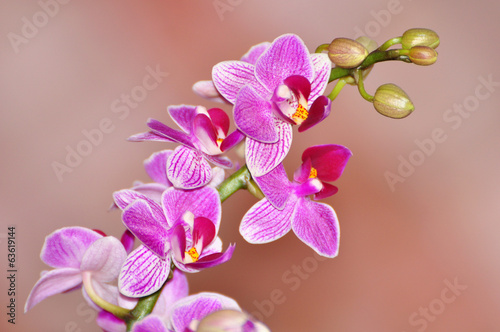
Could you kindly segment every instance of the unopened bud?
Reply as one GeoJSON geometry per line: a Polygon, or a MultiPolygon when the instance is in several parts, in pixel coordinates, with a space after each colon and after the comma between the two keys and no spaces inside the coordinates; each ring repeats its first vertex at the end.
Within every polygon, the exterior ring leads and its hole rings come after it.
{"type": "Polygon", "coordinates": [[[336,38],[330,43],[328,50],[328,55],[330,59],[336,66],[344,68],[354,68],[360,65],[365,59],[368,55],[367,49],[360,43],[354,40],[346,38],[336,38]]]}
{"type": "Polygon", "coordinates": [[[425,46],[415,46],[410,49],[408,57],[415,64],[424,66],[431,65],[436,62],[437,58],[437,52],[432,48],[425,46]]]}
{"type": "Polygon", "coordinates": [[[429,29],[419,28],[413,28],[415,29],[410,29],[404,32],[401,42],[403,49],[410,49],[415,46],[426,46],[434,49],[437,48],[440,42],[439,37],[436,32],[429,29]]]}
{"type": "Polygon", "coordinates": [[[376,110],[381,114],[388,117],[397,119],[406,117],[414,110],[414,106],[406,93],[402,89],[397,86],[393,84],[384,84],[379,87],[376,91],[374,97],[373,103],[376,110]]]}

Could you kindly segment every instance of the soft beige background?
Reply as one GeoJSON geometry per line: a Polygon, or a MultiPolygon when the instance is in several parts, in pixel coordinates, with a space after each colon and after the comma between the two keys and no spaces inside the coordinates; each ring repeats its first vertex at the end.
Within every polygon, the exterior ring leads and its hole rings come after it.
{"type": "Polygon", "coordinates": [[[499,331],[500,279],[499,250],[499,141],[498,137],[500,86],[493,86],[489,96],[473,104],[480,76],[500,83],[498,39],[500,4],[483,0],[468,2],[392,0],[320,1],[213,0],[151,1],[73,1],[60,5],[58,11],[44,23],[38,1],[1,1],[0,6],[0,148],[2,161],[0,172],[0,259],[2,271],[6,271],[7,249],[5,235],[8,224],[16,226],[17,260],[16,327],[6,323],[7,286],[5,277],[0,283],[1,331],[99,331],[94,321],[95,314],[86,306],[79,292],[54,296],[24,314],[23,307],[28,294],[45,266],[38,257],[45,236],[58,228],[77,225],[101,229],[111,235],[120,236],[123,230],[119,212],[107,212],[113,191],[129,187],[134,180],[148,180],[141,161],[167,144],[125,142],[129,135],[146,130],[146,118],[153,117],[170,124],[165,107],[181,103],[213,106],[190,92],[194,81],[210,78],[211,67],[219,61],[238,58],[252,45],[289,32],[299,34],[311,50],[339,36],[352,37],[361,29],[381,43],[411,27],[429,27],[440,33],[439,62],[428,68],[400,63],[382,63],[373,70],[365,86],[372,92],[382,83],[392,82],[401,86],[411,96],[417,111],[402,121],[382,117],[349,86],[334,103],[332,115],[314,130],[296,137],[286,164],[290,174],[299,163],[300,153],[309,145],[330,143],[345,144],[355,153],[338,185],[341,192],[326,201],[337,210],[343,236],[339,258],[317,262],[312,251],[291,234],[273,244],[254,246],[247,244],[238,233],[239,220],[256,199],[242,191],[225,202],[221,235],[226,244],[236,242],[238,247],[230,263],[189,277],[191,292],[216,291],[234,298],[249,312],[258,312],[258,306],[275,300],[274,308],[265,307],[265,322],[275,331],[499,331]],[[53,162],[64,163],[68,146],[73,149],[86,138],[81,131],[95,129],[107,117],[113,128],[78,166],[58,180],[51,166],[53,162]],[[403,183],[396,184],[392,192],[384,176],[385,172],[397,173],[400,159],[418,155],[415,140],[424,141],[440,128],[446,138],[403,183]],[[150,65],[170,74],[125,116],[112,112],[112,103],[141,83],[150,65]],[[42,26],[15,51],[8,39],[9,33],[21,35],[25,18],[32,23],[34,14],[42,26]],[[465,111],[461,124],[444,120],[450,109],[465,105],[475,111],[465,111]],[[466,288],[453,293],[447,289],[454,281],[466,288]],[[431,306],[427,319],[417,313],[431,306]],[[389,6],[394,13],[381,15],[389,6]],[[215,5],[224,6],[218,14],[215,5]]]}

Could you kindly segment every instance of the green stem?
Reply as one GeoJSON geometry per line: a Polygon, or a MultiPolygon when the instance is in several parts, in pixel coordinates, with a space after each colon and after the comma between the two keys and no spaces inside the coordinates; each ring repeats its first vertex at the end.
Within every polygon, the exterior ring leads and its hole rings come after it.
{"type": "Polygon", "coordinates": [[[390,39],[383,44],[377,50],[384,51],[391,47],[392,46],[402,43],[401,42],[402,37],[397,37],[390,39]]]}
{"type": "Polygon", "coordinates": [[[219,194],[222,203],[233,194],[240,189],[246,189],[256,197],[260,199],[264,197],[264,196],[260,189],[257,185],[253,180],[251,175],[245,164],[239,170],[234,173],[221,184],[218,188],[219,194]]]}
{"type": "Polygon", "coordinates": [[[364,89],[363,73],[359,69],[356,73],[357,80],[358,84],[358,89],[362,97],[366,100],[370,102],[373,102],[374,97],[366,92],[365,87],[364,89]]]}
{"type": "Polygon", "coordinates": [[[338,95],[342,89],[346,84],[346,79],[342,78],[341,80],[340,78],[331,92],[328,96],[329,99],[333,101],[338,95]]]}

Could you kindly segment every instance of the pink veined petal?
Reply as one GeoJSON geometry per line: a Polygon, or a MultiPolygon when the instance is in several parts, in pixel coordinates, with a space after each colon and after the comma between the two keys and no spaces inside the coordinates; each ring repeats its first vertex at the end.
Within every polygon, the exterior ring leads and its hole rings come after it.
{"type": "Polygon", "coordinates": [[[216,155],[221,153],[217,141],[217,134],[211,120],[208,115],[202,114],[198,114],[193,121],[193,134],[196,138],[198,142],[197,147],[203,152],[212,155],[216,155]]]}
{"type": "Polygon", "coordinates": [[[24,313],[43,300],[51,296],[73,289],[82,283],[82,278],[80,270],[75,268],[58,268],[47,272],[39,279],[31,291],[24,308],[24,313]]]}
{"type": "Polygon", "coordinates": [[[276,143],[262,143],[247,137],[246,142],[246,157],[247,165],[253,177],[263,176],[268,173],[284,160],[291,146],[292,138],[292,129],[291,125],[283,121],[276,119],[276,125],[278,130],[279,138],[276,143]]]}
{"type": "Polygon", "coordinates": [[[198,113],[195,106],[187,105],[174,105],[168,107],[167,110],[170,116],[177,125],[187,134],[191,134],[191,128],[194,118],[198,113]]]}
{"type": "Polygon", "coordinates": [[[135,240],[135,236],[127,229],[123,234],[120,240],[127,254],[129,254],[133,249],[135,240]]]}
{"type": "Polygon", "coordinates": [[[141,245],[129,255],[120,273],[118,286],[121,293],[126,296],[133,297],[143,297],[157,291],[165,282],[170,272],[170,257],[168,256],[164,259],[159,257],[145,246],[141,245]]]}
{"type": "MultiPolygon", "coordinates": [[[[143,184],[136,186],[135,186],[131,189],[149,198],[155,202],[159,204],[161,201],[161,196],[162,194],[167,188],[172,186],[172,183],[168,186],[158,183],[146,183],[148,184],[143,184]]],[[[113,207],[117,207],[115,204],[113,207]]]]}
{"type": "Polygon", "coordinates": [[[119,240],[113,237],[109,236],[95,241],[86,252],[82,260],[80,271],[88,271],[92,272],[92,278],[97,281],[102,282],[108,282],[112,281],[118,277],[121,267],[127,256],[125,249],[119,240]]]}
{"type": "Polygon", "coordinates": [[[301,166],[295,171],[294,176],[294,181],[298,183],[303,183],[307,181],[311,173],[312,163],[311,165],[311,160],[308,158],[303,161],[303,162],[301,166]]]}
{"type": "Polygon", "coordinates": [[[137,191],[129,189],[122,189],[124,190],[117,191],[113,193],[113,197],[116,204],[120,209],[124,210],[127,206],[131,204],[135,201],[140,199],[145,201],[149,204],[156,215],[161,216],[161,207],[152,199],[137,191]]]}
{"type": "Polygon", "coordinates": [[[222,96],[231,103],[234,104],[241,88],[246,85],[251,83],[255,84],[255,79],[254,72],[255,68],[254,65],[240,61],[225,61],[214,66],[212,72],[212,78],[215,86],[222,96]]]}
{"type": "Polygon", "coordinates": [[[150,129],[156,134],[167,138],[174,141],[182,144],[188,147],[195,148],[191,140],[191,136],[183,132],[173,129],[169,127],[157,120],[153,119],[148,119],[147,124],[150,129]]]}
{"type": "Polygon", "coordinates": [[[227,103],[227,102],[217,90],[212,80],[203,80],[203,81],[199,81],[194,84],[192,88],[195,93],[200,96],[215,102],[227,103]]]}
{"type": "Polygon", "coordinates": [[[241,142],[245,137],[245,135],[238,130],[235,130],[225,138],[221,144],[220,149],[224,152],[231,149],[232,148],[241,142]]]}
{"type": "Polygon", "coordinates": [[[351,151],[342,145],[329,144],[325,145],[319,145],[310,147],[305,150],[302,155],[302,160],[311,159],[312,166],[317,170],[317,175],[320,180],[327,182],[335,181],[341,176],[349,159],[352,155],[351,151]]]}
{"type": "Polygon", "coordinates": [[[98,313],[96,320],[97,325],[102,329],[107,332],[126,332],[126,323],[112,314],[106,311],[102,310],[98,313]]]}
{"type": "Polygon", "coordinates": [[[131,142],[155,141],[167,142],[172,143],[176,142],[176,141],[166,137],[162,135],[156,134],[155,132],[149,131],[150,132],[146,132],[137,134],[130,136],[127,140],[131,142]]]}
{"type": "Polygon", "coordinates": [[[312,104],[319,96],[323,95],[327,85],[331,71],[331,62],[329,59],[327,54],[321,54],[315,53],[310,55],[313,66],[314,67],[315,75],[311,83],[311,93],[309,97],[309,103],[312,104]]]}
{"type": "Polygon", "coordinates": [[[203,292],[198,294],[189,296],[175,303],[170,321],[174,331],[186,331],[192,321],[195,320],[199,321],[210,313],[224,309],[232,309],[241,311],[241,309],[237,303],[232,299],[216,293],[203,292]]]}
{"type": "Polygon", "coordinates": [[[141,320],[133,324],[131,332],[149,332],[153,331],[158,332],[169,332],[169,331],[165,325],[165,324],[159,316],[152,314],[147,316],[141,320]]]}
{"type": "Polygon", "coordinates": [[[323,182],[323,189],[319,192],[314,195],[314,200],[318,200],[326,198],[331,196],[337,193],[338,192],[338,188],[335,186],[328,183],[323,182]]]}
{"type": "Polygon", "coordinates": [[[187,246],[186,239],[186,233],[184,228],[182,224],[177,224],[172,230],[170,238],[170,243],[171,251],[174,261],[178,261],[182,262],[185,258],[186,244],[187,246]]]}
{"type": "Polygon", "coordinates": [[[218,108],[212,108],[207,111],[213,124],[213,125],[216,129],[218,136],[224,138],[227,134],[229,130],[230,124],[230,120],[227,114],[222,109],[218,108]]]}
{"type": "Polygon", "coordinates": [[[193,246],[200,252],[213,241],[216,235],[216,231],[215,226],[212,221],[206,218],[202,217],[197,217],[194,219],[193,234],[193,246]]]}
{"type": "Polygon", "coordinates": [[[122,219],[126,227],[147,247],[160,257],[164,258],[168,249],[166,242],[169,234],[168,225],[164,215],[159,216],[153,213],[149,204],[143,200],[137,200],[126,208],[123,212],[122,219]]]}
{"type": "Polygon", "coordinates": [[[255,64],[260,56],[264,53],[271,44],[270,42],[262,42],[262,43],[252,46],[248,52],[241,58],[241,61],[246,62],[251,64],[255,64]]]}
{"type": "Polygon", "coordinates": [[[216,189],[209,187],[204,187],[199,189],[190,191],[177,190],[173,188],[170,188],[165,191],[162,198],[162,204],[165,214],[170,226],[173,226],[177,221],[181,219],[184,214],[189,210],[196,217],[204,217],[213,222],[216,227],[217,232],[218,231],[221,218],[221,204],[219,195],[216,189]]]}
{"type": "Polygon", "coordinates": [[[275,168],[271,171],[265,175],[260,177],[254,177],[254,179],[268,200],[273,206],[279,210],[283,209],[287,200],[291,193],[291,184],[288,178],[285,170],[282,163],[275,168]]]}
{"type": "MultiPolygon", "coordinates": [[[[299,96],[300,99],[304,99],[307,101],[310,95],[311,89],[311,85],[309,81],[304,77],[299,75],[294,75],[289,77],[284,80],[284,84],[289,87],[296,96],[299,96]]],[[[305,106],[307,105],[302,105],[305,106]]]]}
{"type": "Polygon", "coordinates": [[[40,256],[43,262],[54,268],[58,268],[69,267],[79,269],[83,257],[87,249],[96,241],[103,236],[94,231],[83,227],[65,227],[55,231],[46,237],[40,256]]]}
{"type": "Polygon", "coordinates": [[[162,291],[152,312],[152,314],[156,314],[162,317],[166,321],[171,315],[173,308],[173,304],[178,301],[187,296],[189,292],[188,282],[186,277],[184,273],[177,269],[174,268],[173,277],[165,286],[162,291]]]}
{"type": "Polygon", "coordinates": [[[235,248],[235,244],[230,244],[224,253],[221,252],[203,256],[196,262],[191,263],[187,264],[180,264],[176,263],[176,266],[180,269],[186,272],[195,273],[200,271],[203,269],[213,267],[229,261],[231,258],[235,248]]]}
{"type": "Polygon", "coordinates": [[[153,153],[149,158],[144,161],[144,165],[146,172],[151,178],[155,182],[162,184],[166,186],[170,186],[172,185],[168,179],[166,173],[166,165],[168,157],[174,152],[171,150],[164,150],[159,152],[153,153]]]}
{"type": "Polygon", "coordinates": [[[318,253],[319,255],[331,258],[337,256],[339,247],[340,231],[337,217],[333,208],[326,204],[311,201],[306,198],[299,198],[292,217],[292,229],[299,239],[318,253]]]}
{"type": "Polygon", "coordinates": [[[214,156],[206,154],[204,154],[205,159],[206,159],[211,163],[217,166],[228,169],[233,167],[233,165],[231,161],[228,157],[222,156],[218,156],[214,155],[214,156]]]}
{"type": "Polygon", "coordinates": [[[167,175],[169,179],[175,187],[183,189],[191,189],[201,187],[209,183],[212,176],[211,171],[211,167],[200,152],[182,146],[178,146],[174,151],[167,161],[167,175]]]}
{"type": "Polygon", "coordinates": [[[244,216],[239,229],[240,233],[247,242],[256,244],[261,243],[268,243],[276,240],[288,233],[291,228],[291,217],[297,200],[295,196],[291,195],[286,204],[283,210],[278,210],[265,198],[256,203],[244,216]]]}
{"type": "Polygon", "coordinates": [[[247,85],[241,89],[237,97],[234,108],[234,120],[238,129],[247,136],[259,141],[266,143],[272,143],[277,141],[278,137],[271,103],[259,96],[251,86],[247,85]]]}
{"type": "Polygon", "coordinates": [[[298,129],[299,132],[302,132],[316,125],[322,121],[330,114],[331,110],[331,101],[325,96],[321,96],[316,99],[309,109],[309,113],[307,118],[301,124],[298,129]]]}
{"type": "Polygon", "coordinates": [[[271,92],[287,78],[294,75],[298,75],[303,76],[311,82],[314,76],[314,71],[309,52],[303,42],[298,36],[290,34],[286,34],[276,38],[269,47],[259,58],[255,66],[255,75],[258,81],[271,92]]]}

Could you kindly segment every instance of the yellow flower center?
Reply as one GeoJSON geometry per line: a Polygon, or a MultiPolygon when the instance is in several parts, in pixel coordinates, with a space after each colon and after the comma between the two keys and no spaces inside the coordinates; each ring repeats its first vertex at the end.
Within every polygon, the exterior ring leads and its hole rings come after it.
{"type": "Polygon", "coordinates": [[[308,112],[306,108],[299,103],[294,114],[293,113],[292,118],[297,124],[301,124],[308,116],[308,112]]]}
{"type": "Polygon", "coordinates": [[[310,173],[309,178],[316,178],[317,176],[317,170],[315,168],[311,167],[311,169],[310,173]]]}
{"type": "Polygon", "coordinates": [[[217,138],[217,140],[216,140],[218,147],[219,145],[219,148],[222,143],[224,139],[222,138],[217,138]]]}
{"type": "Polygon", "coordinates": [[[199,254],[196,249],[196,248],[192,247],[194,248],[192,248],[185,252],[191,257],[192,261],[195,262],[199,259],[199,254]]]}

